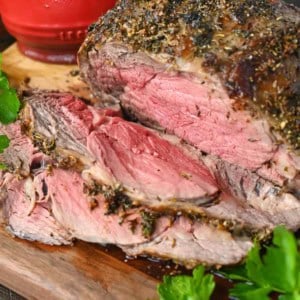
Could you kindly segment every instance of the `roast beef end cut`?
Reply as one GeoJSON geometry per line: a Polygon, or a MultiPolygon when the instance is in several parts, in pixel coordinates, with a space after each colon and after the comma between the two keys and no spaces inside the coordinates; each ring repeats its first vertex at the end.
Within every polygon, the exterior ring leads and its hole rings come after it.
{"type": "Polygon", "coordinates": [[[186,1],[166,1],[160,5],[154,5],[154,1],[141,1],[137,3],[122,1],[94,25],[80,51],[79,60],[82,75],[97,95],[120,102],[127,113],[146,125],[162,129],[174,134],[204,152],[218,157],[227,162],[249,170],[278,185],[284,185],[286,181],[293,180],[299,171],[299,96],[299,57],[297,53],[300,39],[299,35],[300,13],[299,9],[287,5],[280,1],[260,1],[256,6],[250,1],[186,1]],[[143,13],[146,6],[148,13],[143,13]]]}

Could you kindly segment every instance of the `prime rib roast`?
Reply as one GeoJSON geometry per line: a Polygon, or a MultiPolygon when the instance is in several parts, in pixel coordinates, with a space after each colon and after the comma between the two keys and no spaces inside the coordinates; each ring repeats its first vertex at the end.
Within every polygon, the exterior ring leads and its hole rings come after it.
{"type": "Polygon", "coordinates": [[[23,107],[18,121],[12,125],[0,127],[0,131],[11,139],[10,146],[1,156],[8,169],[1,177],[1,196],[8,230],[16,236],[53,245],[70,244],[76,239],[103,244],[115,244],[131,256],[146,255],[170,259],[189,267],[202,263],[208,265],[228,265],[237,263],[243,259],[253,244],[254,239],[265,240],[276,225],[284,225],[293,230],[300,229],[300,139],[299,134],[300,120],[300,10],[279,1],[254,0],[234,1],[186,0],[138,1],[120,0],[115,7],[90,28],[89,34],[79,53],[79,62],[82,75],[100,101],[95,107],[69,94],[49,91],[28,91],[22,96],[23,107]]]}
{"type": "Polygon", "coordinates": [[[238,198],[219,187],[209,165],[197,155],[197,151],[184,144],[177,138],[122,119],[120,111],[93,107],[69,94],[43,91],[32,91],[23,98],[23,107],[19,121],[0,130],[11,138],[11,144],[2,157],[9,170],[2,178],[2,197],[4,201],[4,213],[8,230],[16,236],[55,245],[72,243],[74,238],[105,244],[116,244],[130,255],[148,255],[168,258],[191,267],[201,262],[208,265],[231,264],[239,262],[251,247],[253,238],[264,239],[278,223],[295,229],[300,226],[299,215],[300,203],[291,193],[282,190],[277,194],[272,191],[280,188],[256,178],[248,180],[258,180],[248,193],[264,193],[264,198],[257,200],[238,198]],[[269,205],[254,205],[262,201],[269,205]],[[184,251],[188,244],[189,251],[184,251]]]}
{"type": "MultiPolygon", "coordinates": [[[[223,168],[242,169],[256,174],[260,177],[279,186],[289,186],[297,192],[297,188],[294,184],[298,174],[300,161],[299,156],[300,139],[299,132],[300,70],[299,66],[300,20],[300,9],[275,1],[208,1],[173,0],[159,1],[124,1],[118,2],[115,8],[108,13],[93,26],[79,54],[79,62],[84,79],[89,83],[96,95],[108,102],[119,102],[127,114],[146,125],[175,135],[185,142],[200,150],[203,154],[216,162],[216,172],[222,182],[225,176],[231,178],[230,174],[224,174],[223,168]]],[[[244,193],[237,188],[236,193],[240,196],[244,193]]]]}

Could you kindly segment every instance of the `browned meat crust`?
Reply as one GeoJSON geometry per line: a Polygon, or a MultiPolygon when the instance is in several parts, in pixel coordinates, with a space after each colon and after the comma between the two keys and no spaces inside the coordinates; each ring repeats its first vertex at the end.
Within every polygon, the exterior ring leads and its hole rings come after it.
{"type": "Polygon", "coordinates": [[[114,8],[96,23],[90,27],[90,33],[81,50],[80,56],[85,56],[95,44],[99,47],[104,43],[111,41],[124,43],[129,46],[135,51],[143,51],[153,55],[159,56],[163,55],[178,68],[176,64],[176,58],[180,57],[189,62],[197,62],[208,72],[212,72],[218,75],[230,96],[236,98],[236,109],[250,109],[254,116],[267,116],[275,130],[295,149],[300,149],[300,46],[300,10],[293,6],[285,4],[281,1],[261,0],[174,0],[148,1],[120,0],[114,8]]]}

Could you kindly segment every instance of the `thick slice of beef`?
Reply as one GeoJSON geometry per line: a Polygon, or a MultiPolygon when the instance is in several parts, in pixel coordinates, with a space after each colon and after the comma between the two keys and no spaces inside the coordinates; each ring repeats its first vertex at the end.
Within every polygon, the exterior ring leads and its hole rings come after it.
{"type": "Polygon", "coordinates": [[[178,1],[167,0],[158,4],[154,1],[143,1],[135,2],[122,0],[93,26],[79,54],[79,61],[83,77],[89,83],[96,95],[111,101],[118,101],[128,113],[143,123],[169,132],[206,153],[261,177],[279,186],[294,193],[299,187],[298,175],[300,167],[299,151],[299,84],[300,80],[299,63],[299,39],[300,10],[279,1],[262,0],[254,6],[252,1],[192,1],[188,0],[178,1]]]}
{"type": "Polygon", "coordinates": [[[168,141],[161,139],[158,134],[139,125],[124,120],[119,117],[108,116],[106,110],[97,109],[89,106],[68,94],[36,93],[25,99],[26,105],[23,115],[23,123],[27,124],[36,145],[46,153],[54,152],[61,164],[76,164],[81,167],[87,182],[92,185],[95,180],[98,185],[109,186],[114,188],[121,187],[123,192],[134,201],[144,203],[158,207],[164,207],[168,206],[177,207],[192,205],[197,206],[212,202],[217,198],[219,191],[210,172],[202,162],[185,155],[183,151],[168,141]]]}
{"type": "Polygon", "coordinates": [[[89,195],[84,193],[85,187],[84,182],[79,173],[59,169],[55,169],[51,176],[43,177],[47,185],[52,204],[52,212],[55,217],[65,228],[69,228],[76,238],[87,241],[97,243],[104,244],[133,245],[145,242],[151,233],[152,238],[159,235],[167,229],[171,224],[171,217],[162,217],[157,219],[155,227],[151,228],[151,232],[144,232],[142,215],[144,210],[143,208],[125,208],[121,207],[113,213],[107,213],[107,202],[103,195],[89,195]]]}
{"type": "Polygon", "coordinates": [[[21,180],[8,173],[4,177],[1,186],[1,199],[4,203],[3,208],[4,219],[7,224],[7,230],[14,235],[23,239],[40,242],[52,245],[68,245],[72,243],[73,236],[67,228],[58,223],[51,212],[49,203],[43,199],[45,195],[39,195],[35,201],[39,203],[32,211],[32,202],[31,197],[36,197],[32,179],[29,176],[27,179],[21,180]]]}
{"type": "MultiPolygon", "coordinates": [[[[276,225],[268,214],[250,207],[247,203],[223,194],[219,196],[219,203],[211,203],[211,207],[197,207],[186,214],[182,209],[172,209],[171,204],[158,211],[151,210],[146,199],[138,205],[127,201],[128,200],[117,188],[103,190],[103,185],[87,186],[87,175],[96,175],[107,171],[102,163],[95,173],[89,170],[98,163],[98,151],[94,151],[86,145],[99,139],[91,134],[105,134],[113,139],[113,143],[122,143],[124,151],[132,146],[131,141],[135,141],[134,136],[141,140],[139,146],[151,153],[155,150],[168,161],[178,167],[177,163],[167,157],[161,146],[156,146],[157,142],[167,146],[168,153],[180,158],[181,166],[191,167],[189,163],[190,159],[197,165],[205,166],[198,161],[197,154],[185,148],[175,137],[165,136],[166,140],[149,130],[146,135],[142,127],[123,120],[118,117],[108,117],[106,111],[88,107],[82,102],[73,98],[69,100],[69,106],[59,108],[59,101],[65,102],[66,94],[56,94],[53,101],[57,106],[50,105],[51,94],[48,93],[44,107],[48,107],[47,113],[43,112],[43,105],[38,105],[39,101],[34,102],[33,98],[42,96],[36,93],[32,99],[27,99],[27,103],[21,117],[24,128],[32,133],[37,145],[51,156],[40,154],[40,160],[27,151],[35,147],[26,144],[33,142],[26,136],[13,142],[14,136],[9,136],[12,140],[11,145],[23,144],[24,153],[16,152],[16,159],[25,161],[30,167],[31,177],[18,181],[18,187],[9,185],[15,181],[7,181],[6,188],[9,194],[12,188],[17,191],[19,197],[15,197],[15,205],[21,207],[25,214],[19,214],[14,210],[7,209],[6,218],[10,229],[18,236],[48,243],[59,243],[58,234],[49,236],[48,231],[40,232],[44,216],[49,217],[51,231],[53,222],[70,234],[68,242],[73,238],[104,244],[112,243],[119,246],[129,255],[139,255],[146,254],[164,258],[170,258],[191,268],[200,262],[208,265],[237,263],[244,257],[251,246],[253,234],[262,238],[276,225]],[[79,160],[82,155],[87,157],[80,167],[76,167],[76,171],[56,169],[56,152],[68,151],[67,140],[73,138],[72,151],[74,156],[80,147],[86,147],[86,151],[79,154],[79,160]],[[77,115],[85,110],[92,111],[92,124],[88,137],[78,142],[80,146],[76,148],[76,136],[80,136],[80,129],[84,125],[76,126],[72,124],[78,124],[77,115]],[[48,115],[51,118],[59,115],[61,120],[53,122],[48,128],[37,120],[48,115]],[[70,119],[69,124],[64,120],[64,113],[70,119]],[[43,131],[42,136],[36,129],[39,125],[43,131]],[[31,225],[27,233],[27,224],[31,225]],[[80,106],[80,113],[75,110],[80,106]],[[60,131],[66,131],[60,136],[60,131]],[[93,162],[92,166],[86,162],[93,162]],[[75,108],[70,104],[74,102],[75,108]]],[[[100,139],[99,147],[105,145],[112,151],[119,148],[100,139]]],[[[112,164],[111,169],[119,163],[110,156],[106,157],[112,164]]],[[[132,163],[136,159],[127,157],[122,164],[132,163]]],[[[9,196],[4,205],[9,207],[11,201],[9,196]]],[[[154,182],[151,175],[147,184],[154,182]]],[[[20,126],[20,122],[9,126],[20,126]]],[[[132,153],[138,156],[139,150],[132,153]]]]}
{"type": "MultiPolygon", "coordinates": [[[[266,212],[274,224],[287,224],[290,229],[296,230],[300,228],[300,204],[299,189],[294,189],[288,186],[282,188],[262,178],[256,174],[250,171],[223,161],[215,157],[207,156],[203,158],[210,167],[215,176],[217,183],[221,190],[228,194],[233,195],[238,199],[243,199],[252,207],[259,211],[266,212]]],[[[294,183],[298,185],[299,181],[297,184],[295,178],[294,183]]]]}
{"type": "MultiPolygon", "coordinates": [[[[156,134],[138,125],[127,122],[119,118],[106,118],[90,135],[87,140],[87,147],[97,158],[101,157],[102,159],[97,159],[97,167],[102,170],[107,170],[107,174],[111,173],[132,195],[137,200],[146,198],[150,201],[154,200],[165,203],[190,202],[195,205],[199,205],[208,203],[215,199],[218,194],[218,189],[212,176],[204,164],[187,156],[178,148],[166,141],[162,139],[156,134]]],[[[100,174],[96,174],[96,178],[103,182],[100,174]]],[[[112,177],[109,181],[114,181],[112,177]]]]}
{"type": "Polygon", "coordinates": [[[81,161],[81,171],[91,194],[95,190],[103,192],[109,199],[118,198],[119,194],[125,195],[123,202],[128,200],[135,205],[143,204],[158,209],[180,210],[189,213],[207,214],[210,218],[221,218],[239,226],[248,226],[255,229],[271,228],[278,224],[284,224],[290,228],[297,229],[300,225],[299,211],[300,203],[293,195],[267,181],[262,179],[256,174],[209,156],[203,158],[225,193],[217,197],[217,190],[215,180],[210,174],[195,149],[182,144],[177,138],[147,130],[141,126],[116,117],[107,116],[105,110],[89,107],[81,101],[67,94],[36,93],[25,99],[27,103],[23,115],[23,122],[29,124],[35,141],[45,152],[49,151],[49,146],[45,150],[45,145],[51,145],[50,152],[55,150],[55,156],[64,156],[61,160],[77,164],[76,159],[81,161]],[[81,115],[87,116],[86,134],[76,145],[76,136],[80,136],[81,130],[85,126],[81,115]],[[231,192],[238,200],[226,196],[226,192],[231,192]],[[52,120],[50,124],[45,124],[45,118],[52,120]],[[230,211],[227,207],[235,207],[236,211],[230,211]],[[211,205],[210,209],[203,207],[211,205]]]}
{"type": "Polygon", "coordinates": [[[148,254],[167,259],[172,259],[189,267],[202,263],[209,265],[225,265],[238,263],[246,254],[253,244],[247,236],[232,235],[218,226],[201,219],[197,220],[182,216],[177,217],[164,215],[153,217],[147,208],[120,210],[117,214],[107,215],[105,207],[106,203],[103,195],[89,196],[84,193],[84,182],[80,174],[69,170],[54,169],[50,175],[45,171],[37,173],[33,179],[18,180],[14,178],[6,183],[6,187],[8,196],[5,200],[5,208],[7,221],[11,232],[22,238],[39,241],[50,244],[64,244],[70,241],[68,237],[76,238],[91,242],[106,244],[116,244],[129,254],[140,255],[148,254]],[[36,192],[39,196],[31,213],[27,214],[30,203],[27,194],[32,197],[36,192]],[[44,197],[45,185],[47,189],[46,201],[38,201],[44,197]],[[28,192],[31,188],[35,193],[28,192]],[[67,238],[64,234],[68,233],[67,238]]]}
{"type": "Polygon", "coordinates": [[[166,231],[149,242],[137,245],[133,247],[121,247],[129,255],[134,256],[143,254],[170,259],[181,264],[183,259],[185,266],[192,268],[198,265],[199,261],[198,257],[201,257],[202,264],[209,265],[217,265],[216,261],[221,265],[227,265],[228,260],[238,262],[244,256],[245,251],[249,251],[250,243],[244,237],[233,239],[231,235],[228,232],[217,229],[202,223],[192,223],[189,219],[180,218],[166,231]],[[185,253],[185,257],[181,254],[185,253]]]}

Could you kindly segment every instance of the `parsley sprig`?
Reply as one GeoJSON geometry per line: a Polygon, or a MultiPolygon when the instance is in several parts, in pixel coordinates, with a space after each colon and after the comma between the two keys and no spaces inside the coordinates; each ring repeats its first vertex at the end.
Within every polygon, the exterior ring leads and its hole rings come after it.
{"type": "MultiPolygon", "coordinates": [[[[0,123],[6,125],[11,123],[15,121],[18,115],[20,107],[20,102],[17,95],[16,91],[10,87],[8,80],[5,74],[1,71],[2,59],[2,55],[0,55],[0,123]]],[[[0,154],[9,146],[9,139],[4,135],[0,135],[0,154]]]]}
{"type": "MultiPolygon", "coordinates": [[[[295,236],[289,231],[280,225],[279,227],[275,228],[271,245],[262,247],[257,243],[249,252],[244,265],[222,270],[221,273],[231,280],[235,282],[234,286],[229,292],[229,296],[235,299],[244,300],[266,300],[270,299],[270,295],[273,291],[279,294],[279,300],[300,300],[300,254],[295,236]]],[[[164,276],[164,282],[158,286],[158,291],[161,300],[206,300],[210,298],[215,286],[212,275],[204,275],[204,267],[200,266],[194,270],[192,277],[188,276],[178,276],[174,277],[164,276]]]]}
{"type": "Polygon", "coordinates": [[[205,269],[202,265],[193,270],[193,276],[180,275],[175,277],[169,276],[164,276],[163,283],[158,286],[158,291],[161,300],[199,300],[197,299],[205,300],[209,299],[215,287],[214,277],[210,274],[204,275],[205,269]]]}
{"type": "Polygon", "coordinates": [[[271,245],[263,249],[265,253],[261,256],[261,246],[257,243],[249,253],[244,266],[239,268],[228,270],[224,272],[228,278],[240,281],[230,291],[230,296],[243,300],[260,300],[269,299],[270,292],[275,292],[280,293],[279,300],[300,300],[300,254],[297,248],[297,241],[293,234],[283,227],[277,227],[274,231],[273,241],[271,245]]]}
{"type": "Polygon", "coordinates": [[[2,151],[1,150],[2,149],[4,149],[8,147],[10,143],[10,141],[6,135],[0,135],[0,147],[0,152],[4,152],[2,151]]]}

